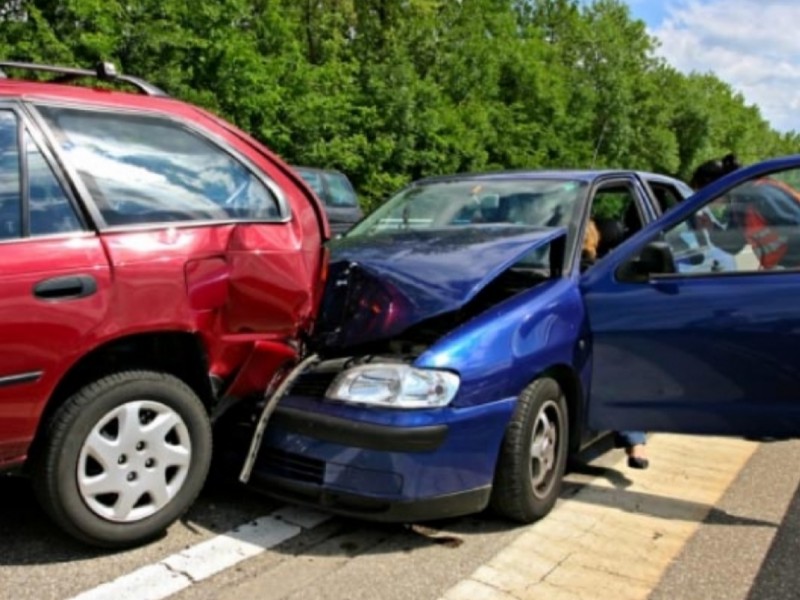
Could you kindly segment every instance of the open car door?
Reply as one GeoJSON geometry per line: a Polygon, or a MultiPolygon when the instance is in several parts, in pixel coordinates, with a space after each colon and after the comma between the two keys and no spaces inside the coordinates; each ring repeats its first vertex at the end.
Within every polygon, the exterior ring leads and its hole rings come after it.
{"type": "Polygon", "coordinates": [[[800,194],[800,156],[770,161],[735,172],[698,193],[626,242],[586,273],[581,285],[587,310],[593,353],[592,377],[589,406],[589,425],[596,430],[633,430],[756,436],[800,436],[800,194]]]}

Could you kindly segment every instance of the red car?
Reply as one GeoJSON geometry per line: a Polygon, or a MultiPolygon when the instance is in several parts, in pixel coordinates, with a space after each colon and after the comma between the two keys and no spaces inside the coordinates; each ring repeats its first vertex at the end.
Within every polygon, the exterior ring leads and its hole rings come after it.
{"type": "Polygon", "coordinates": [[[174,100],[145,81],[116,74],[108,65],[95,71],[5,62],[0,67],[0,189],[0,470],[29,472],[43,507],[64,530],[83,541],[109,547],[132,546],[158,535],[188,507],[201,489],[211,461],[212,420],[234,401],[262,394],[301,350],[317,310],[326,266],[323,242],[330,236],[322,205],[301,179],[269,150],[231,125],[195,106],[174,100]],[[89,77],[135,87],[136,94],[70,85],[74,79],[89,77]],[[32,70],[50,72],[54,78],[49,84],[10,78],[32,70]]]}

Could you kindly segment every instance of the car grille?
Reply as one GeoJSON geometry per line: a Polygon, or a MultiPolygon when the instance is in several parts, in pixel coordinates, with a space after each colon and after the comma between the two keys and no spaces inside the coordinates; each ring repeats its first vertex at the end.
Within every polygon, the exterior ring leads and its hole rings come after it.
{"type": "Polygon", "coordinates": [[[338,374],[338,372],[308,372],[301,375],[295,382],[289,390],[288,395],[321,398],[325,398],[325,393],[330,385],[338,374]]]}
{"type": "Polygon", "coordinates": [[[275,449],[264,449],[261,453],[256,467],[261,473],[319,485],[324,482],[325,461],[309,458],[295,454],[275,449]]]}

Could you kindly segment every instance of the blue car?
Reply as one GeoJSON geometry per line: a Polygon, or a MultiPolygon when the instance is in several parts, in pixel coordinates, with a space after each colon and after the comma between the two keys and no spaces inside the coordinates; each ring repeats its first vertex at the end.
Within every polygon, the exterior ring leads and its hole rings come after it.
{"type": "Polygon", "coordinates": [[[528,523],[547,514],[558,496],[568,459],[596,439],[599,432],[624,429],[739,435],[797,435],[800,431],[798,348],[800,325],[800,276],[789,270],[764,270],[720,249],[697,215],[711,207],[723,216],[730,194],[767,175],[792,183],[800,165],[799,157],[741,170],[685,201],[691,192],[681,182],[658,175],[623,171],[507,172],[422,179],[405,189],[331,245],[332,261],[322,309],[309,356],[289,373],[260,411],[242,480],[275,497],[375,520],[404,522],[464,515],[490,508],[510,519],[528,523]],[[589,218],[594,220],[601,237],[596,260],[587,261],[580,250],[589,218]]]}

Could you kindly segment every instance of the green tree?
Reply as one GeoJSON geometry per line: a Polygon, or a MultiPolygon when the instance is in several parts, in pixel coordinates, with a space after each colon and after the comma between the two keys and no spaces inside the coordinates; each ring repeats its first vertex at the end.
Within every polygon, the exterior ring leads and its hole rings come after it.
{"type": "Polygon", "coordinates": [[[272,147],[291,163],[340,168],[352,178],[368,210],[412,179],[433,174],[492,169],[618,167],[652,170],[687,177],[700,162],[734,150],[745,162],[799,151],[800,135],[776,132],[753,105],[712,74],[681,74],[654,56],[658,43],[619,0],[370,0],[109,0],[0,0],[0,54],[2,58],[89,66],[101,60],[113,60],[125,72],[149,79],[172,94],[218,112],[272,147]]]}

